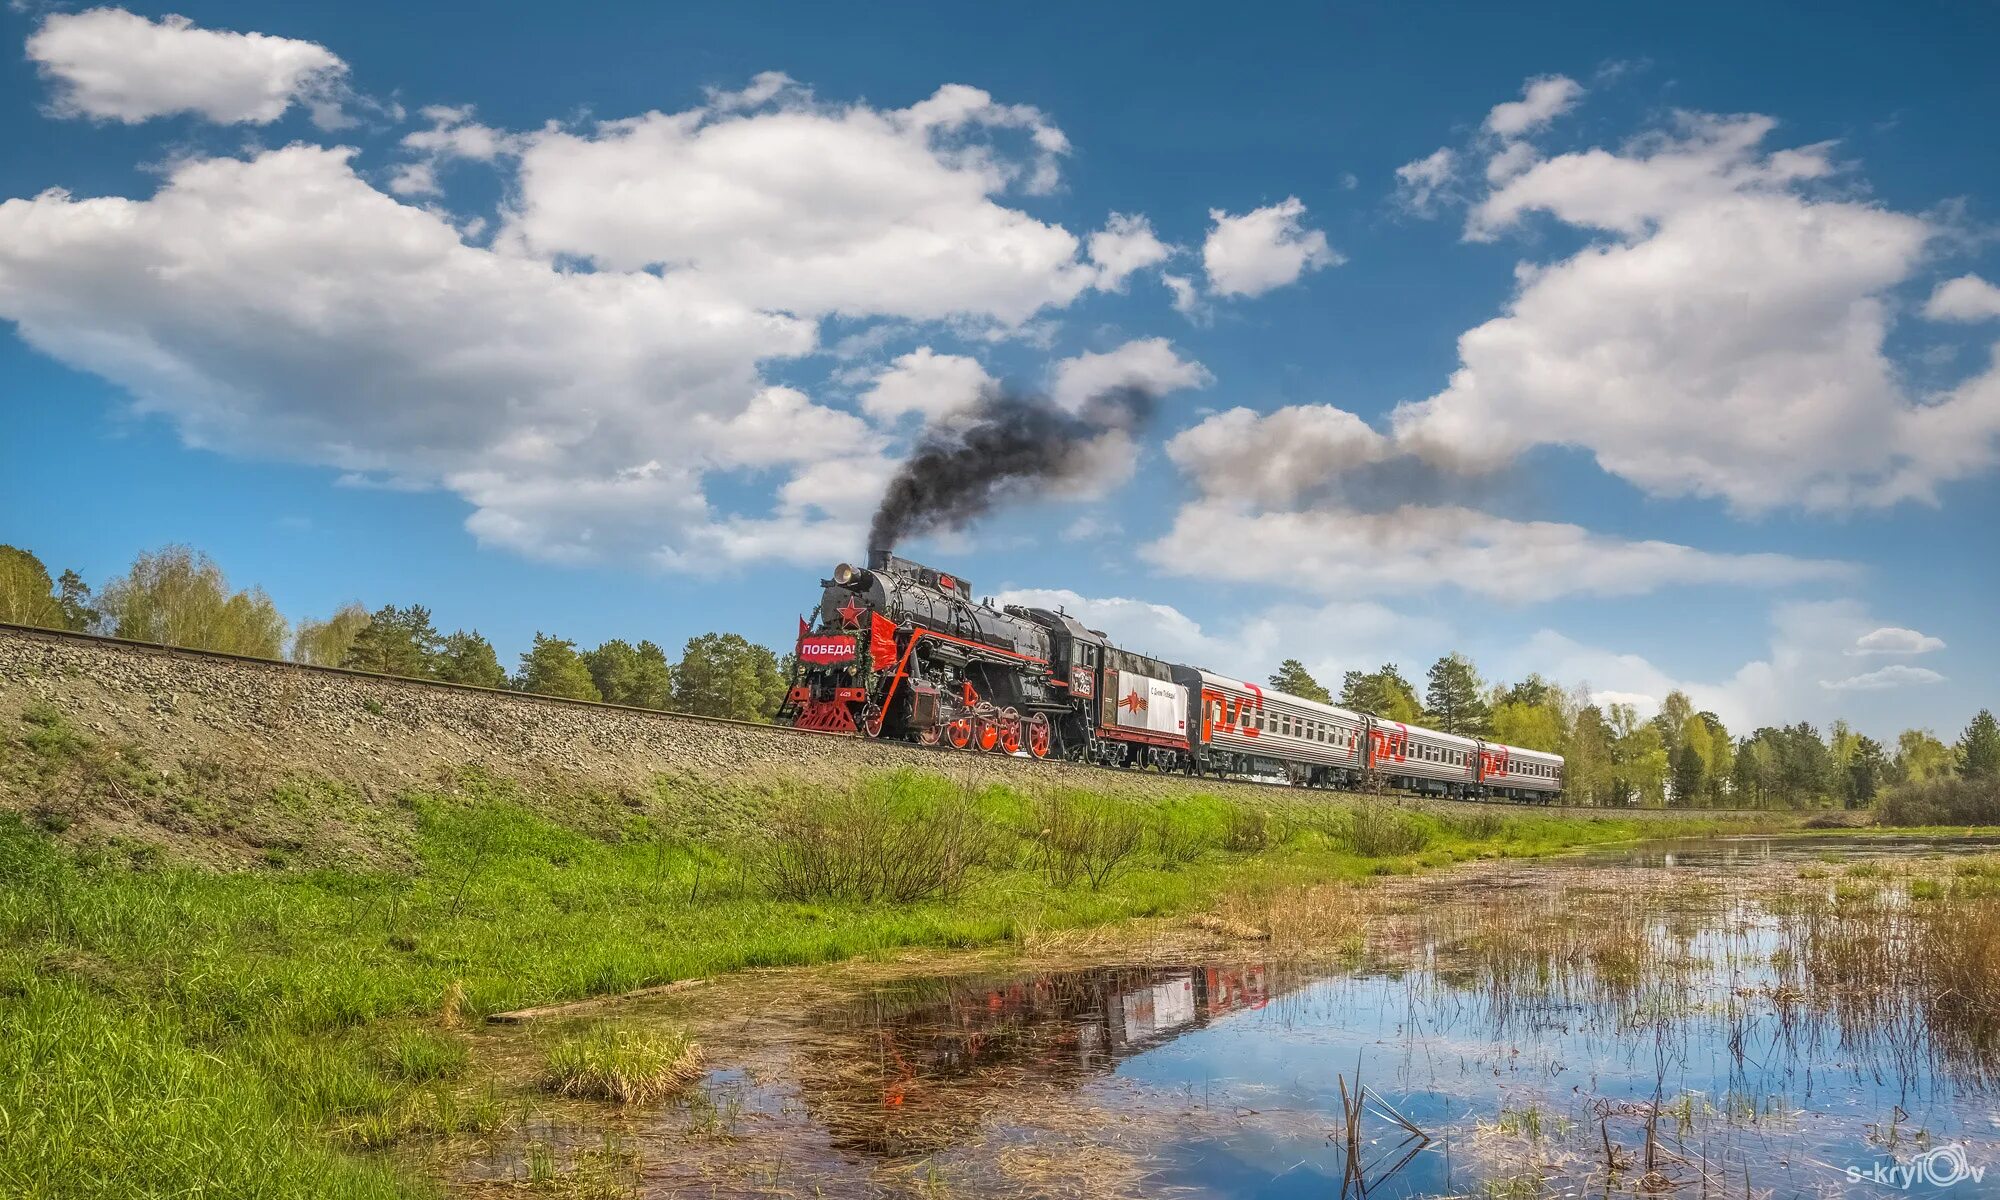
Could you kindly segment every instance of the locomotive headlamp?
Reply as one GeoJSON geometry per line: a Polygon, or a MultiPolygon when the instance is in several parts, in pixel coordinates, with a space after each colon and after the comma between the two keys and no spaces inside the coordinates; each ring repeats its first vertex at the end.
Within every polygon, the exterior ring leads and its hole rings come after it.
{"type": "Polygon", "coordinates": [[[867,570],[845,563],[840,563],[834,570],[832,578],[835,584],[850,590],[859,591],[868,587],[873,577],[867,570]]]}

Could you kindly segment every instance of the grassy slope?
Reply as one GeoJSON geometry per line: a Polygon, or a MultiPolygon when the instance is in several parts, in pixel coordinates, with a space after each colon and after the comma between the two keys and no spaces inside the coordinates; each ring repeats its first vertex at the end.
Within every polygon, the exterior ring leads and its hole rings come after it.
{"type": "MultiPolygon", "coordinates": [[[[296,781],[273,791],[270,804],[323,803],[348,844],[388,838],[396,853],[355,857],[370,866],[289,869],[280,853],[264,869],[224,871],[168,863],[142,845],[66,847],[54,835],[61,820],[0,822],[0,1196],[390,1196],[428,1191],[373,1149],[501,1121],[502,1101],[453,1084],[465,1058],[451,1019],[757,965],[812,963],[902,946],[958,947],[1004,942],[1029,932],[1200,909],[1225,892],[1433,866],[1479,855],[1536,853],[1660,832],[1654,823],[1563,820],[1522,811],[1454,817],[1318,804],[1267,824],[1236,798],[1194,797],[1140,809],[1072,792],[1063,802],[1148,826],[1147,845],[1102,887],[1052,885],[1034,863],[1046,798],[996,788],[966,797],[944,778],[899,774],[869,781],[870,802],[914,812],[960,803],[992,834],[988,855],[958,895],[903,905],[773,899],[765,879],[756,814],[725,824],[690,818],[686,796],[588,798],[464,774],[376,812],[327,781],[296,781]]],[[[171,776],[95,745],[58,714],[41,710],[20,729],[0,732],[0,778],[50,790],[49,814],[80,797],[171,784],[171,776]]]]}

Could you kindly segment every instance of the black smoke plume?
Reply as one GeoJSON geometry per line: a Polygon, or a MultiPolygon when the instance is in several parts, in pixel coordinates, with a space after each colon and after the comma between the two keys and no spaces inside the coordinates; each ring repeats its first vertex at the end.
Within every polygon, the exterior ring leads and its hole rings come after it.
{"type": "Polygon", "coordinates": [[[1137,387],[1118,388],[1090,398],[1075,413],[1044,397],[995,388],[988,389],[970,412],[952,421],[927,428],[887,489],[871,524],[868,550],[892,550],[906,536],[961,527],[1000,504],[1031,491],[1038,484],[1058,484],[1077,481],[1090,465],[1089,444],[1109,432],[1133,432],[1152,418],[1158,395],[1137,387]]]}

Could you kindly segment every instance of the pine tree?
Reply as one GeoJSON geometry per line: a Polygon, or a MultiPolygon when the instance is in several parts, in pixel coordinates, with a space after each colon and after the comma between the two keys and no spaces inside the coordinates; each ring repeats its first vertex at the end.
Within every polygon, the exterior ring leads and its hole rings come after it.
{"type": "Polygon", "coordinates": [[[432,663],[440,648],[441,640],[427,608],[418,604],[403,608],[387,605],[377,611],[356,635],[340,665],[348,668],[411,678],[425,678],[431,675],[432,663]]]}
{"type": "Polygon", "coordinates": [[[1862,734],[1857,739],[1848,757],[1845,791],[1850,807],[1867,807],[1873,805],[1880,789],[1890,773],[1890,766],[1882,744],[1862,734]]]}
{"type": "Polygon", "coordinates": [[[1702,787],[1705,777],[1705,764],[1691,740],[1685,740],[1672,752],[1671,761],[1673,800],[1676,807],[1695,807],[1702,794],[1702,787]]]}
{"type": "Polygon", "coordinates": [[[1965,778],[1975,780],[2000,780],[2000,727],[1991,711],[1982,709],[1967,726],[1956,748],[1958,770],[1965,778]]]}
{"type": "Polygon", "coordinates": [[[1299,659],[1289,658],[1282,662],[1278,670],[1267,678],[1269,686],[1276,691],[1325,704],[1332,704],[1332,695],[1307,670],[1299,659]]]}
{"type": "Polygon", "coordinates": [[[1344,674],[1340,706],[1388,720],[1409,723],[1421,721],[1422,713],[1414,688],[1394,663],[1387,663],[1374,673],[1349,671],[1344,674]]]}
{"type": "Polygon", "coordinates": [[[59,578],[57,602],[62,614],[62,627],[77,632],[88,632],[98,624],[101,615],[94,606],[91,589],[74,569],[66,569],[59,578]]]}
{"type": "Polygon", "coordinates": [[[573,641],[547,636],[537,631],[531,650],[522,655],[515,682],[522,690],[542,695],[575,699],[598,700],[602,698],[582,658],[577,652],[573,641]]]}
{"type": "Polygon", "coordinates": [[[677,711],[747,720],[768,721],[782,700],[786,682],[780,675],[775,654],[735,633],[711,633],[688,639],[680,662],[673,669],[673,706],[677,711]]]}
{"type": "Polygon", "coordinates": [[[433,677],[441,681],[490,688],[505,688],[509,681],[493,646],[475,630],[469,632],[461,630],[446,636],[431,663],[433,677]]]}
{"type": "Polygon", "coordinates": [[[1461,654],[1455,652],[1438,660],[1429,671],[1425,716],[1439,731],[1465,736],[1484,736],[1489,732],[1490,712],[1484,696],[1485,687],[1470,661],[1461,654]]]}
{"type": "Polygon", "coordinates": [[[635,707],[665,709],[671,699],[672,672],[663,651],[652,641],[643,641],[636,646],[615,638],[584,654],[584,659],[600,692],[606,701],[635,707]]]}

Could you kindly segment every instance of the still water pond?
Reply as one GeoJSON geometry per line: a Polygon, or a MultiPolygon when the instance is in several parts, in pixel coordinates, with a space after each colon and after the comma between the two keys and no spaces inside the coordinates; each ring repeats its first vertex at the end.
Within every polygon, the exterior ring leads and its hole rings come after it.
{"type": "Polygon", "coordinates": [[[1366,919],[1315,952],[1255,940],[1054,969],[862,980],[775,1014],[717,1016],[705,1034],[719,1067],[698,1097],[662,1117],[640,1181],[646,1195],[1177,1195],[1222,1197],[1643,1195],[1740,1196],[2000,1195],[2000,898],[1991,844],[1752,839],[1654,846],[1541,864],[1499,864],[1363,890],[1366,919]]]}

